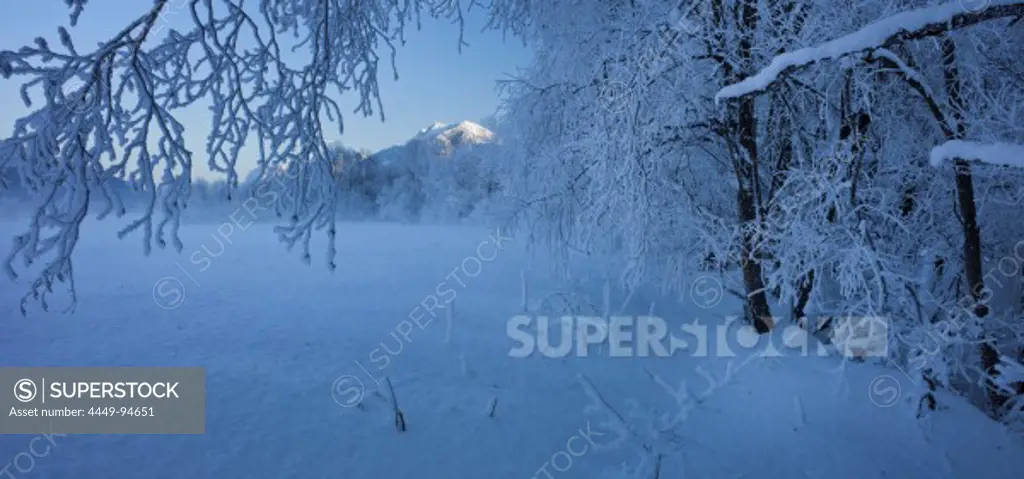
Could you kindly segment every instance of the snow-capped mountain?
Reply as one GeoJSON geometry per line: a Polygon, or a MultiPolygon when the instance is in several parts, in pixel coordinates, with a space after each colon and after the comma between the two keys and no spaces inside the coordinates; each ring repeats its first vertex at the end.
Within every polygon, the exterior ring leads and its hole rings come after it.
{"type": "Polygon", "coordinates": [[[496,142],[496,135],[490,130],[476,123],[469,121],[463,121],[458,123],[445,123],[437,122],[421,130],[404,144],[394,146],[381,150],[373,155],[375,159],[383,164],[389,164],[425,156],[432,156],[444,158],[451,157],[455,150],[466,147],[496,142]]]}
{"type": "Polygon", "coordinates": [[[457,148],[468,145],[474,145],[492,142],[495,137],[494,133],[479,124],[468,121],[464,121],[457,124],[436,123],[420,131],[412,141],[417,141],[437,148],[436,153],[440,156],[447,157],[457,148]]]}

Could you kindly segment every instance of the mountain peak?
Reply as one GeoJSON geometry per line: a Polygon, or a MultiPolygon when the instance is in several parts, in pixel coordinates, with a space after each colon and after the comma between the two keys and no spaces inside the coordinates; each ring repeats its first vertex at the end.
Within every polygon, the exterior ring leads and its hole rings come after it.
{"type": "Polygon", "coordinates": [[[450,156],[455,149],[464,146],[493,142],[495,136],[493,132],[482,126],[471,121],[463,121],[457,124],[436,122],[420,131],[414,139],[424,143],[440,156],[450,156]]]}

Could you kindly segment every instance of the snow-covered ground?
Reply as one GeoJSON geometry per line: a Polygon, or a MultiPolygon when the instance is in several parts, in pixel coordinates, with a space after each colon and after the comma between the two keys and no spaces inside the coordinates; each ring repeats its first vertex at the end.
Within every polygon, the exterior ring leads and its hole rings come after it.
{"type": "MultiPolygon", "coordinates": [[[[79,298],[75,314],[18,314],[18,300],[25,287],[4,282],[0,290],[0,348],[4,366],[203,366],[207,373],[206,435],[189,436],[55,436],[49,453],[26,459],[33,436],[0,436],[0,465],[22,458],[4,470],[14,477],[65,478],[615,478],[621,463],[635,465],[646,456],[644,443],[663,453],[661,478],[1012,478],[1024,471],[1024,445],[961,400],[941,395],[942,408],[925,421],[914,419],[916,405],[902,400],[910,382],[897,371],[866,363],[841,364],[835,357],[699,358],[684,354],[668,358],[573,357],[564,359],[510,357],[506,322],[522,311],[522,277],[527,277],[527,296],[534,308],[543,294],[567,288],[547,275],[547,260],[525,253],[523,240],[502,240],[502,250],[494,249],[493,231],[475,227],[441,227],[362,223],[339,226],[337,271],[331,274],[315,260],[309,267],[277,243],[269,226],[255,225],[218,244],[216,223],[183,227],[184,252],[159,251],[143,259],[136,237],[117,242],[109,224],[88,223],[75,258],[79,298]],[[708,385],[700,371],[721,379],[729,363],[741,366],[730,380],[698,403],[679,404],[651,375],[675,388],[684,379],[697,397],[708,385]],[[446,313],[412,330],[402,325],[428,297],[449,298],[455,297],[450,329],[446,313]],[[653,440],[643,416],[656,410],[680,417],[675,432],[653,440]],[[397,432],[385,390],[378,394],[375,384],[389,376],[409,429],[397,432]],[[617,431],[629,429],[639,437],[616,442],[617,431]],[[382,347],[390,348],[387,366],[379,370],[382,347]],[[589,383],[606,404],[597,407],[589,383]],[[629,427],[623,427],[610,411],[620,414],[629,427]],[[629,414],[632,400],[641,414],[629,414]]],[[[647,314],[653,300],[655,315],[680,323],[711,313],[730,314],[736,305],[726,301],[709,310],[640,293],[624,308],[624,314],[647,314]]],[[[579,289],[601,304],[600,281],[581,281],[579,289]]],[[[20,224],[0,223],[0,238],[10,238],[20,224]]],[[[600,273],[600,265],[588,264],[589,272],[600,273]]]]}

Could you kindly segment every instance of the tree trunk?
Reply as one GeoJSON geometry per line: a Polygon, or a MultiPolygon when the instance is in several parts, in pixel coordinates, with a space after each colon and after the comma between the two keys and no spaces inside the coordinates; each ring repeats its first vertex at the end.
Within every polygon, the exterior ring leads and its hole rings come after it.
{"type": "MultiPolygon", "coordinates": [[[[749,319],[759,333],[769,332],[774,324],[768,303],[762,273],[760,246],[760,206],[758,163],[757,122],[754,97],[748,96],[741,99],[738,108],[738,133],[741,150],[734,162],[738,181],[737,201],[739,221],[742,231],[741,256],[740,260],[745,288],[747,295],[746,303],[749,319]]],[[[738,56],[743,69],[749,69],[753,64],[752,46],[757,27],[758,15],[756,0],[744,0],[741,6],[741,30],[743,34],[738,46],[738,56]]]]}
{"type": "MultiPolygon", "coordinates": [[[[964,271],[971,296],[975,303],[973,313],[980,318],[984,318],[988,312],[988,307],[983,298],[985,288],[982,267],[980,228],[977,223],[977,218],[973,187],[973,180],[970,166],[965,160],[957,158],[953,161],[955,172],[955,180],[958,206],[962,217],[964,271]]],[[[951,113],[956,127],[954,140],[964,138],[966,128],[963,113],[964,108],[956,56],[956,45],[951,37],[944,35],[941,41],[945,86],[949,101],[951,113]]],[[[983,342],[980,347],[981,364],[985,372],[992,378],[998,375],[996,367],[999,361],[999,353],[992,342],[983,342]]],[[[998,411],[1005,403],[1007,398],[996,386],[989,381],[988,386],[989,399],[994,410],[998,411]]]]}
{"type": "Polygon", "coordinates": [[[813,289],[815,269],[811,269],[800,278],[796,301],[792,310],[792,320],[796,322],[800,321],[805,315],[806,306],[808,305],[813,289]]]}
{"type": "Polygon", "coordinates": [[[740,261],[745,289],[747,294],[746,303],[749,319],[758,333],[765,333],[770,331],[774,324],[768,302],[762,275],[762,268],[759,256],[760,250],[758,246],[759,234],[754,224],[758,221],[757,208],[752,192],[748,189],[741,186],[737,194],[738,210],[742,233],[741,256],[740,261]]]}

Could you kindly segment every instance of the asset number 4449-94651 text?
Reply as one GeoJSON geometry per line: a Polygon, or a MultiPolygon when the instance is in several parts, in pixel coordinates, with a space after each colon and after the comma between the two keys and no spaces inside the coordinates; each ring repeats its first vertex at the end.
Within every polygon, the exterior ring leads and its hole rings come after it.
{"type": "Polygon", "coordinates": [[[39,417],[155,417],[153,407],[127,407],[123,406],[119,407],[107,406],[109,407],[92,407],[88,409],[58,408],[51,409],[47,408],[32,408],[22,409],[12,408],[9,413],[9,417],[30,417],[34,416],[39,417]]]}

